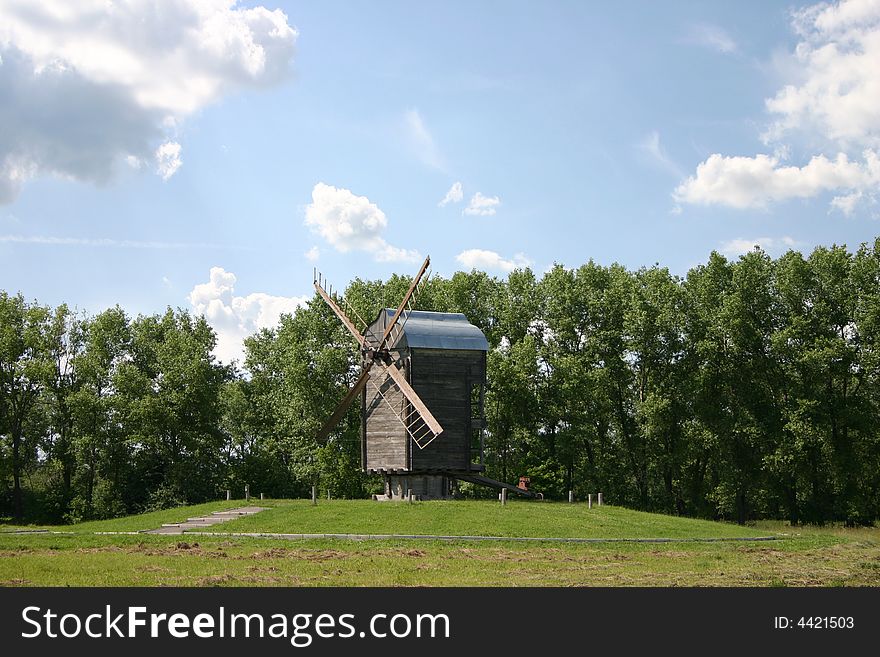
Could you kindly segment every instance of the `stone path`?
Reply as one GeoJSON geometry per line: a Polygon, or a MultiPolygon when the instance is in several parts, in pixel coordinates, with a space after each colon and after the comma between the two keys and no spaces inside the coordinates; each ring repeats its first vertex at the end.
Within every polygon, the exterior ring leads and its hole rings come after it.
{"type": "Polygon", "coordinates": [[[264,510],[264,507],[248,506],[235,509],[215,512],[207,516],[188,518],[185,522],[164,524],[159,528],[142,533],[173,535],[177,535],[182,534],[191,529],[195,529],[207,527],[219,524],[257,513],[264,510]]]}

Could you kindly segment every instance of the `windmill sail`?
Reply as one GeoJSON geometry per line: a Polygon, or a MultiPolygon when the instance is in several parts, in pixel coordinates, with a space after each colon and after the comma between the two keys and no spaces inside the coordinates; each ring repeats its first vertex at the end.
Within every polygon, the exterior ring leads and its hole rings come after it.
{"type": "Polygon", "coordinates": [[[381,336],[362,335],[348,316],[324,288],[318,275],[314,281],[315,289],[358,343],[365,355],[365,360],[360,377],[336,408],[334,412],[318,434],[318,441],[324,441],[344,416],[348,409],[364,388],[370,378],[369,370],[375,365],[384,375],[384,379],[377,386],[378,394],[388,403],[416,445],[422,449],[443,432],[443,428],[392,361],[387,345],[397,343],[403,324],[398,325],[402,317],[404,324],[412,309],[418,292],[422,289],[421,282],[430,262],[429,256],[422,265],[381,336]],[[403,396],[407,404],[392,404],[386,395],[395,393],[403,396]]]}
{"type": "Polygon", "coordinates": [[[364,342],[364,338],[352,322],[322,286],[320,282],[316,279],[313,283],[316,290],[328,305],[337,317],[348,330],[359,344],[363,346],[364,342]]]}
{"type": "Polygon", "coordinates": [[[317,438],[320,443],[324,442],[329,435],[344,416],[348,409],[366,385],[370,377],[369,373],[370,363],[363,370],[359,378],[343,399],[337,406],[334,412],[318,433],[317,438]]]}
{"type": "Polygon", "coordinates": [[[378,394],[382,395],[398,419],[404,427],[419,449],[423,449],[443,432],[443,428],[394,364],[389,366],[379,363],[378,367],[387,377],[378,388],[378,394]],[[391,403],[383,390],[388,388],[386,381],[393,384],[393,389],[405,398],[408,404],[391,403]]]}

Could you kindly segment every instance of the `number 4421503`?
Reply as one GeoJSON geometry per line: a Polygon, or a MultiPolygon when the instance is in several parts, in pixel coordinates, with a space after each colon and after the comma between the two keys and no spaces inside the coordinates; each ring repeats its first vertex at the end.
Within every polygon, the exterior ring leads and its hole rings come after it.
{"type": "Polygon", "coordinates": [[[774,617],[774,629],[789,629],[793,628],[806,629],[850,629],[854,628],[854,618],[851,616],[813,616],[801,617],[797,619],[780,616],[774,617]]]}

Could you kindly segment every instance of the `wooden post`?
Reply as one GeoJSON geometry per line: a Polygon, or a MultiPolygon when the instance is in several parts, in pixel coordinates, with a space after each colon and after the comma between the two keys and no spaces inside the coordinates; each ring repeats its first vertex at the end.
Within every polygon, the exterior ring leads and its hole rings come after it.
{"type": "Polygon", "coordinates": [[[413,502],[413,493],[412,489],[408,489],[407,495],[408,501],[411,505],[413,502]]]}
{"type": "Polygon", "coordinates": [[[592,499],[593,495],[592,494],[588,494],[588,509],[591,509],[592,507],[592,499]]]}
{"type": "Polygon", "coordinates": [[[327,500],[330,501],[331,499],[331,493],[329,487],[327,490],[327,500]]]}
{"type": "Polygon", "coordinates": [[[598,506],[601,506],[602,504],[602,494],[600,491],[598,494],[598,506]]]}
{"type": "Polygon", "coordinates": [[[260,499],[261,501],[264,500],[264,493],[260,493],[260,499]]]}
{"type": "Polygon", "coordinates": [[[227,489],[226,492],[226,500],[229,501],[231,500],[231,490],[227,489]]]}
{"type": "Polygon", "coordinates": [[[570,504],[574,502],[573,490],[569,490],[568,495],[568,501],[570,504]]]}
{"type": "Polygon", "coordinates": [[[502,505],[506,505],[507,495],[507,490],[506,488],[502,488],[501,493],[501,503],[502,505]]]}
{"type": "Polygon", "coordinates": [[[245,484],[245,500],[249,500],[250,499],[249,486],[248,484],[245,484]]]}
{"type": "Polygon", "coordinates": [[[317,486],[313,485],[312,488],[312,505],[317,505],[317,486]]]}

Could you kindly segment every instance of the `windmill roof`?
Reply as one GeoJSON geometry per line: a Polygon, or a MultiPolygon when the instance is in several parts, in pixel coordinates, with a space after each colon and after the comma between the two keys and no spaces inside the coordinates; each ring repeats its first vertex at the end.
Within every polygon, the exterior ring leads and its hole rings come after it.
{"type": "MultiPolygon", "coordinates": [[[[410,348],[425,348],[487,351],[489,346],[486,337],[479,328],[470,323],[463,313],[447,313],[424,311],[411,311],[405,323],[403,316],[399,321],[403,326],[404,339],[410,348]]],[[[377,322],[383,327],[394,317],[395,309],[387,308],[380,312],[377,322]]]]}

